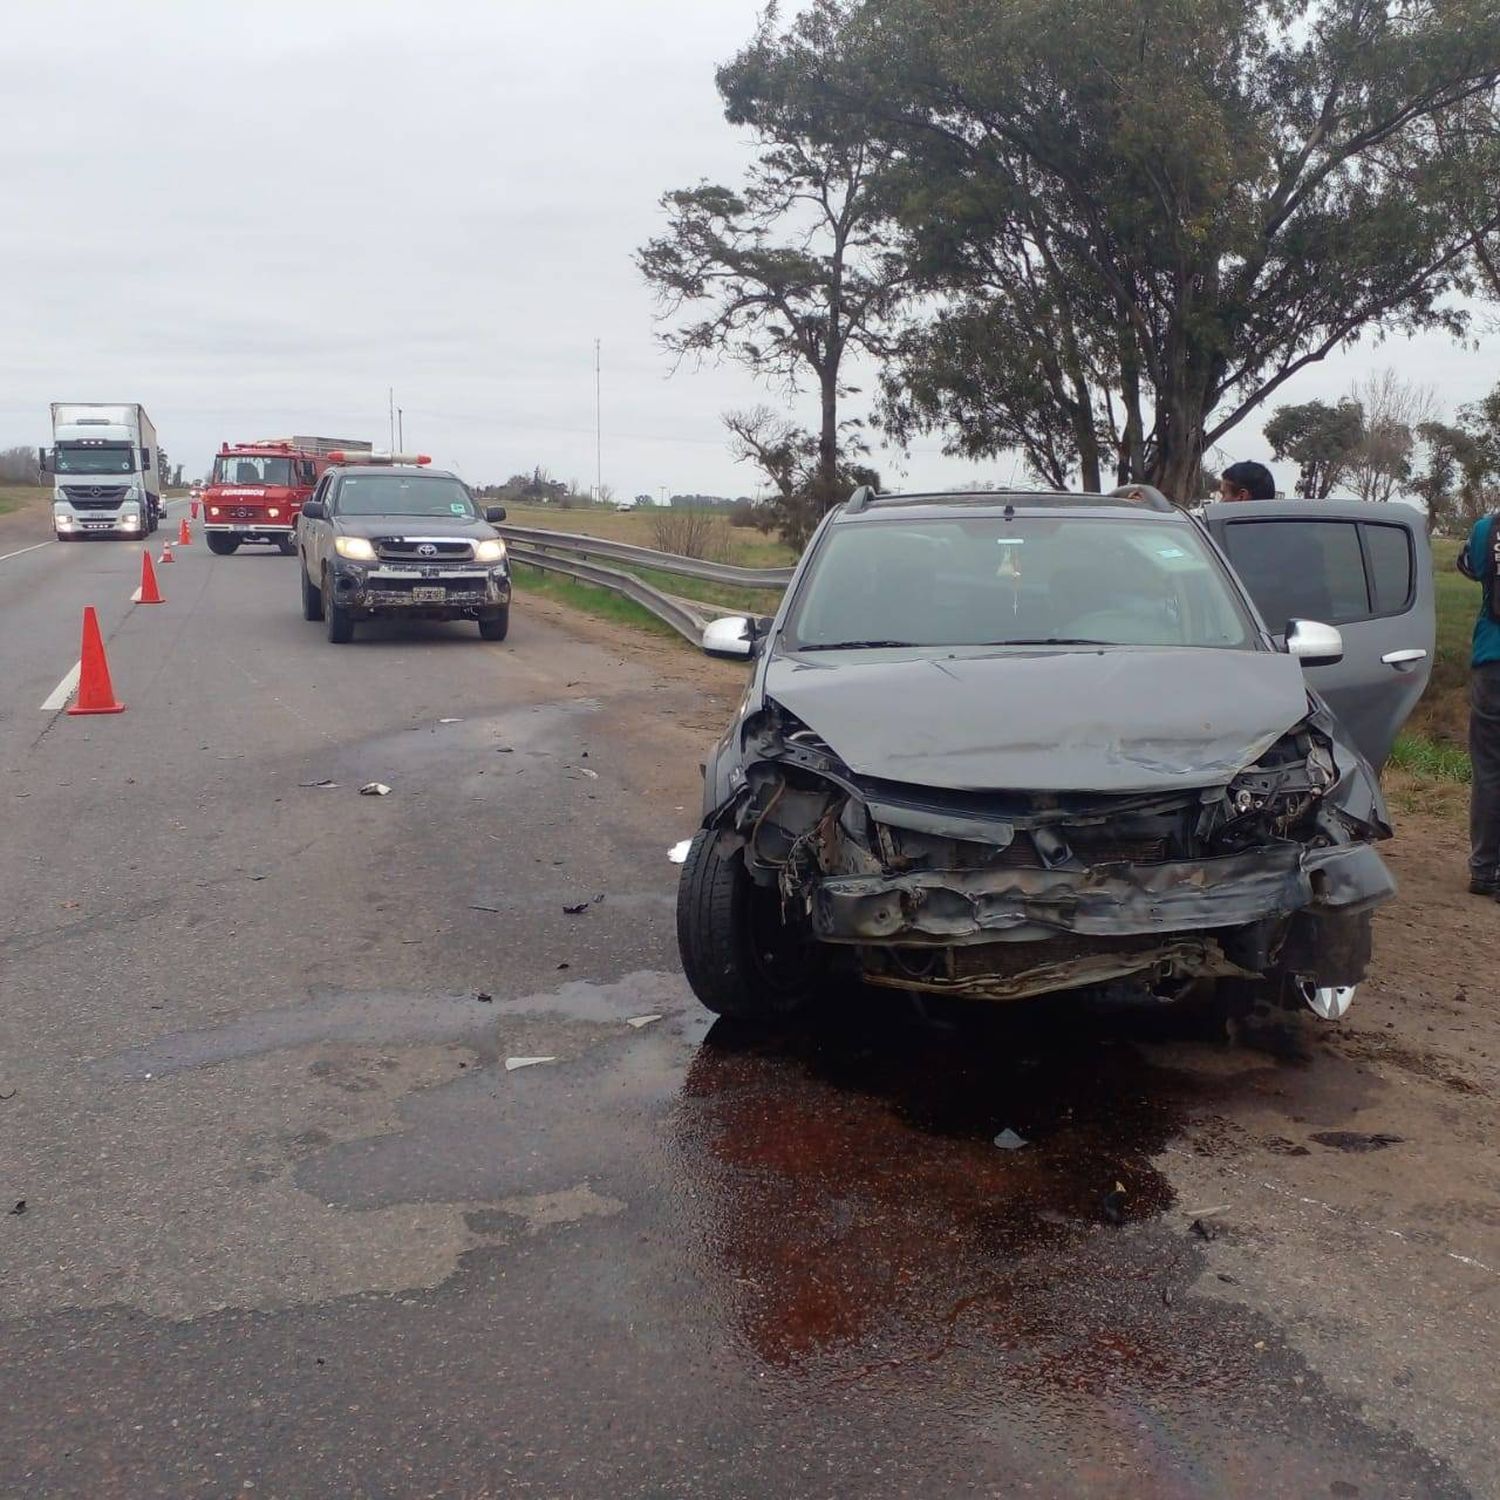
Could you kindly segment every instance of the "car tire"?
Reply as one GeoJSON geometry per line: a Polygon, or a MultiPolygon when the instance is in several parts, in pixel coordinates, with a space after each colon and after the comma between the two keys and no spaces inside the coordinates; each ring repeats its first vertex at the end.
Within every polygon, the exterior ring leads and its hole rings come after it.
{"type": "Polygon", "coordinates": [[[756,885],[745,867],[741,848],[726,849],[718,831],[701,830],[692,842],[678,885],[677,928],[680,956],[689,985],[702,1004],[720,1016],[769,1021],[788,1017],[807,1006],[826,970],[814,939],[800,939],[782,923],[779,893],[756,885]]]}
{"type": "Polygon", "coordinates": [[[327,638],[333,644],[347,644],[353,640],[355,622],[352,614],[347,607],[340,606],[333,597],[329,576],[325,574],[321,603],[327,638]]]}
{"type": "Polygon", "coordinates": [[[232,555],[239,549],[240,543],[238,538],[223,533],[209,532],[205,536],[210,551],[216,555],[223,556],[232,555]]]}
{"type": "Polygon", "coordinates": [[[289,537],[281,537],[277,539],[278,549],[283,556],[288,556],[295,555],[297,550],[295,540],[289,537]]]}
{"type": "Polygon", "coordinates": [[[324,616],[322,595],[320,589],[314,586],[308,577],[304,563],[300,570],[301,576],[302,611],[304,621],[321,622],[324,616]]]}
{"type": "Polygon", "coordinates": [[[55,537],[58,542],[63,543],[76,541],[78,537],[76,533],[55,530],[55,537]]]}
{"type": "Polygon", "coordinates": [[[485,641],[500,642],[507,638],[509,623],[509,606],[506,607],[490,618],[480,618],[477,623],[480,635],[485,641]]]}

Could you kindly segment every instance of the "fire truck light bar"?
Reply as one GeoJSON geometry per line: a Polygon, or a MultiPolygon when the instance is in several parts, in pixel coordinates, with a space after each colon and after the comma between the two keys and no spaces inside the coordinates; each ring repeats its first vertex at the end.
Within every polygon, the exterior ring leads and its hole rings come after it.
{"type": "Polygon", "coordinates": [[[393,465],[425,466],[432,462],[431,457],[424,454],[409,455],[403,454],[377,454],[366,452],[353,452],[342,450],[335,450],[326,455],[333,464],[348,466],[357,465],[388,466],[393,465]]]}

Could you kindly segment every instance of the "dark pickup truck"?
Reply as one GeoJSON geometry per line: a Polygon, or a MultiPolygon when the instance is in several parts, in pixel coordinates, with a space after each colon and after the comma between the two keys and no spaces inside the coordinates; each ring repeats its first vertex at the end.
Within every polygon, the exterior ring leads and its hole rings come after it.
{"type": "Polygon", "coordinates": [[[474,619],[484,640],[503,641],[508,631],[511,583],[505,544],[492,523],[505,519],[502,506],[482,510],[457,476],[406,462],[367,460],[329,468],[302,509],[298,528],[303,618],[324,623],[330,642],[349,643],[358,621],[379,618],[474,619]]]}

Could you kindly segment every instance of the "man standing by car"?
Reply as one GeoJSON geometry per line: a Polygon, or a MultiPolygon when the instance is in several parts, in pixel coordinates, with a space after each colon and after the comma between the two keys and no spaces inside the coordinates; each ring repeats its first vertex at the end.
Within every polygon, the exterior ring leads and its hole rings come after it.
{"type": "Polygon", "coordinates": [[[1228,467],[1221,476],[1218,498],[1227,502],[1240,502],[1256,500],[1273,500],[1277,497],[1274,477],[1265,465],[1252,461],[1241,461],[1228,467]]]}
{"type": "Polygon", "coordinates": [[[1497,571],[1500,567],[1496,514],[1481,518],[1474,526],[1456,562],[1460,573],[1482,585],[1481,603],[1474,628],[1471,658],[1469,747],[1472,768],[1470,822],[1470,892],[1500,898],[1500,613],[1500,588],[1497,584],[1497,571]]]}

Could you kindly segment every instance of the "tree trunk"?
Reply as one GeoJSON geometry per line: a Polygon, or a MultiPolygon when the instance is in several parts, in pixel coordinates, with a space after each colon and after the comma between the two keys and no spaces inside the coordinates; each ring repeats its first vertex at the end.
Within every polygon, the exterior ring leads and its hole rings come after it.
{"type": "Polygon", "coordinates": [[[838,482],[838,405],[837,394],[838,372],[836,361],[831,361],[820,373],[821,403],[821,421],[819,443],[818,474],[820,486],[825,491],[825,503],[830,503],[838,482]]]}

